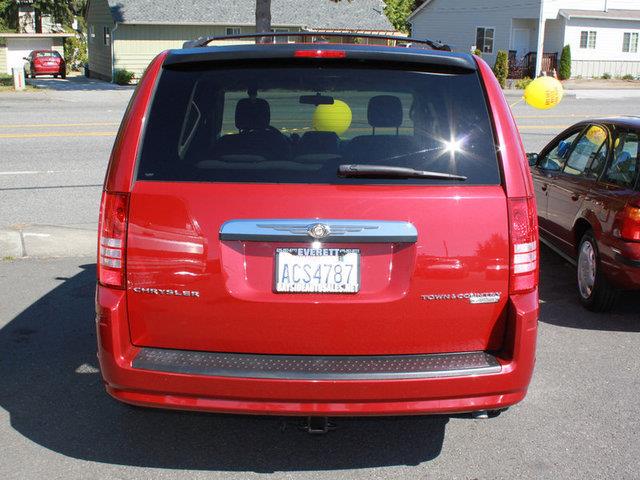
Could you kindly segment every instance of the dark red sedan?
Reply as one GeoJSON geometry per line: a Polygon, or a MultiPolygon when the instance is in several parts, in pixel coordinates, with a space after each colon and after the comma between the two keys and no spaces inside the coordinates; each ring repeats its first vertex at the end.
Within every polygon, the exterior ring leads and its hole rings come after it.
{"type": "Polygon", "coordinates": [[[25,77],[37,78],[35,76],[46,75],[53,75],[54,78],[59,76],[64,79],[66,76],[66,64],[64,58],[56,50],[35,50],[30,53],[28,57],[23,57],[26,62],[25,67],[25,77]]]}
{"type": "Polygon", "coordinates": [[[640,187],[638,154],[640,131],[640,117],[618,117],[618,118],[583,121],[567,129],[546,146],[539,155],[529,154],[537,200],[541,241],[577,265],[577,282],[580,299],[584,306],[595,311],[606,311],[613,306],[619,290],[640,290],[640,187]]]}

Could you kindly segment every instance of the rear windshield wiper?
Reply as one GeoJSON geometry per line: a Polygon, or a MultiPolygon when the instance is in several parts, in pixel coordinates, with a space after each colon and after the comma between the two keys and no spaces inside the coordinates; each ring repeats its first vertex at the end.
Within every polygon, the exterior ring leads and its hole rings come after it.
{"type": "Polygon", "coordinates": [[[446,173],[420,170],[407,167],[390,166],[386,165],[354,164],[343,164],[338,166],[338,175],[342,177],[367,177],[390,178],[422,178],[431,179],[454,180],[464,181],[468,178],[465,176],[446,173]]]}

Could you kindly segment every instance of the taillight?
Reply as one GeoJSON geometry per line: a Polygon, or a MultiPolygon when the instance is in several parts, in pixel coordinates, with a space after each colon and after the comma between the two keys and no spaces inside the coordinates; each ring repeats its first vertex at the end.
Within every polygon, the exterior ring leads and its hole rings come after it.
{"type": "Polygon", "coordinates": [[[294,57],[301,58],[346,58],[346,51],[342,50],[334,50],[316,49],[314,50],[296,50],[294,53],[294,57]]]}
{"type": "Polygon", "coordinates": [[[627,204],[616,216],[613,228],[613,235],[624,240],[635,241],[640,241],[640,205],[627,204]]]}
{"type": "Polygon", "coordinates": [[[100,216],[98,246],[98,279],[101,284],[109,287],[124,288],[125,284],[125,246],[128,210],[128,194],[104,192],[102,198],[100,216]]]}
{"type": "Polygon", "coordinates": [[[510,257],[510,294],[533,291],[538,285],[538,242],[537,217],[534,197],[525,197],[521,198],[509,198],[510,241],[511,245],[510,257]]]}

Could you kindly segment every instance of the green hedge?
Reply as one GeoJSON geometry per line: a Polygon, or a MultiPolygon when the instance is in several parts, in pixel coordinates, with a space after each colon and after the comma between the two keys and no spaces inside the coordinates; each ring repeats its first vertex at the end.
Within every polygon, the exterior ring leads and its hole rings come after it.
{"type": "Polygon", "coordinates": [[[506,51],[500,50],[497,54],[496,61],[494,66],[493,71],[498,81],[502,88],[506,88],[506,81],[507,79],[509,66],[508,65],[508,55],[506,51]]]}
{"type": "Polygon", "coordinates": [[[125,69],[117,69],[114,73],[114,82],[120,85],[129,85],[135,76],[134,73],[125,69]]]}
{"type": "Polygon", "coordinates": [[[568,80],[571,76],[571,52],[570,45],[565,45],[561,53],[558,76],[562,80],[568,80]]]}

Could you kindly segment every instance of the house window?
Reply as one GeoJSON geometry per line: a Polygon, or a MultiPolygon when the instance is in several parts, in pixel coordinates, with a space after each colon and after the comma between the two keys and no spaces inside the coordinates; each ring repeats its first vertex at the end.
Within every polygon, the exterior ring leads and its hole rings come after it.
{"type": "Polygon", "coordinates": [[[585,49],[596,49],[596,31],[581,31],[580,44],[580,48],[585,49]]]}
{"type": "Polygon", "coordinates": [[[105,46],[110,46],[111,42],[110,31],[110,27],[103,27],[103,42],[105,46]]]}
{"type": "Polygon", "coordinates": [[[477,27],[476,32],[476,48],[480,50],[483,53],[493,53],[494,41],[494,28],[481,27],[477,27]]]}
{"type": "MultiPolygon", "coordinates": [[[[274,43],[289,43],[289,37],[287,36],[284,36],[280,37],[274,37],[274,43]]],[[[277,28],[275,29],[271,29],[271,32],[278,33],[286,33],[290,31],[287,29],[277,28]]]]}
{"type": "Polygon", "coordinates": [[[638,45],[639,35],[638,33],[625,32],[623,35],[623,44],[622,51],[629,53],[637,53],[638,49],[638,45]]]}
{"type": "Polygon", "coordinates": [[[94,42],[95,36],[95,30],[94,25],[90,25],[89,28],[89,40],[92,44],[94,42]]]}
{"type": "Polygon", "coordinates": [[[241,28],[239,27],[227,27],[226,30],[226,35],[240,35],[241,33],[241,28]]]}

